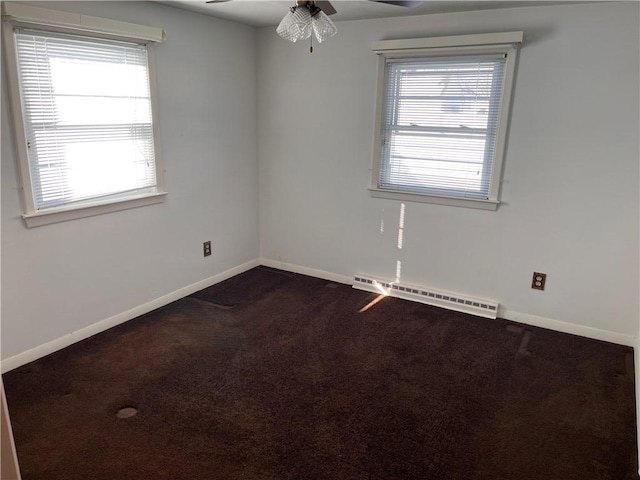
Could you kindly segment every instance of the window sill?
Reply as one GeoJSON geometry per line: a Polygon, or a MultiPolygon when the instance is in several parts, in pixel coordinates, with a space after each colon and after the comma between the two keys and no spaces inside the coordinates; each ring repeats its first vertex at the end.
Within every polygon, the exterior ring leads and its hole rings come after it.
{"type": "Polygon", "coordinates": [[[375,188],[369,188],[372,198],[379,198],[412,202],[426,203],[478,209],[496,211],[500,201],[478,199],[451,197],[412,193],[375,188]]]}
{"type": "Polygon", "coordinates": [[[28,228],[36,227],[104,214],[134,208],[161,203],[167,194],[165,191],[137,197],[115,201],[112,200],[107,203],[99,204],[81,205],[83,206],[75,205],[71,207],[60,208],[43,211],[24,214],[22,216],[28,228]]]}

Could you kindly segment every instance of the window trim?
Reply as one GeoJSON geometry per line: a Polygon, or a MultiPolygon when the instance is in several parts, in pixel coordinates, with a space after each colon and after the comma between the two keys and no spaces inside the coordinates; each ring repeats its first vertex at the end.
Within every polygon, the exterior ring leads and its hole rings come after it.
{"type": "Polygon", "coordinates": [[[66,12],[3,2],[2,7],[2,37],[9,96],[9,101],[18,165],[18,176],[22,214],[25,224],[29,228],[129,209],[163,202],[167,194],[164,183],[164,169],[160,146],[159,118],[157,105],[154,44],[167,38],[164,30],[156,28],[66,12]],[[152,125],[154,140],[154,153],[156,180],[156,192],[123,198],[97,199],[57,208],[37,210],[34,203],[33,186],[29,165],[27,142],[22,109],[14,30],[20,27],[46,32],[65,33],[101,39],[121,40],[138,43],[147,47],[149,85],[151,95],[152,125]]]}
{"type": "Polygon", "coordinates": [[[372,43],[372,49],[378,56],[376,102],[373,159],[371,171],[370,195],[375,198],[379,198],[491,210],[497,210],[500,200],[500,186],[506,148],[515,73],[519,49],[524,37],[523,32],[502,32],[482,34],[397,40],[376,41],[372,43]],[[383,124],[384,111],[386,59],[463,55],[471,53],[498,53],[507,55],[502,99],[496,136],[496,147],[489,195],[489,199],[479,199],[423,193],[399,191],[380,187],[378,182],[382,160],[383,124]]]}

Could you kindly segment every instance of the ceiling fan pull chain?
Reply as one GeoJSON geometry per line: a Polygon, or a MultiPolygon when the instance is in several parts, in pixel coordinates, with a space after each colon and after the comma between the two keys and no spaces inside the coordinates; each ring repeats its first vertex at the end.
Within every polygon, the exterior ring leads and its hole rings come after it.
{"type": "Polygon", "coordinates": [[[313,53],[313,35],[311,35],[310,38],[310,53],[313,53]]]}

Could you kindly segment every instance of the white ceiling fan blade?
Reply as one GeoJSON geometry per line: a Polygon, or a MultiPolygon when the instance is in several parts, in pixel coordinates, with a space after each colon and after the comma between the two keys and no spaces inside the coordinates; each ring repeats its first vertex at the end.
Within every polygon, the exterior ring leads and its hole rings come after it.
{"type": "Polygon", "coordinates": [[[329,1],[321,0],[316,0],[315,5],[319,8],[327,15],[332,15],[338,12],[336,10],[333,6],[329,1]]]}
{"type": "Polygon", "coordinates": [[[369,0],[374,2],[383,3],[405,7],[414,7],[424,2],[420,0],[369,0]]]}

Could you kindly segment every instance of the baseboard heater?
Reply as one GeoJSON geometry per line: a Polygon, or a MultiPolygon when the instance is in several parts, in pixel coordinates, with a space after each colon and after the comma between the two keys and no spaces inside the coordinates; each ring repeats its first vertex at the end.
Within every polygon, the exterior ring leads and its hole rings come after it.
{"type": "Polygon", "coordinates": [[[462,312],[493,319],[497,318],[498,302],[466,296],[461,294],[436,290],[429,287],[422,287],[405,284],[398,282],[390,282],[363,275],[354,276],[353,288],[418,302],[451,310],[462,312]]]}

